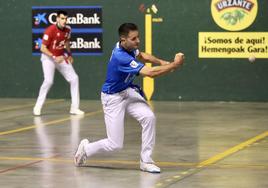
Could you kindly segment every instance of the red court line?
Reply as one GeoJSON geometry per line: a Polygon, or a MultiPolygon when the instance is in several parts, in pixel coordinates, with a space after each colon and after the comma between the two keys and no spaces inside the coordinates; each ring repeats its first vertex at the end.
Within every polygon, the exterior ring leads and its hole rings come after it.
{"type": "Polygon", "coordinates": [[[3,174],[10,171],[15,171],[15,170],[30,166],[35,164],[38,163],[42,162],[44,160],[38,160],[40,161],[36,161],[29,163],[25,164],[16,166],[14,167],[5,169],[0,171],[0,174],[3,174]]]}
{"type": "MultiPolygon", "coordinates": [[[[14,171],[19,169],[23,169],[22,168],[30,166],[44,161],[45,160],[37,160],[39,161],[30,162],[32,163],[27,163],[22,165],[18,165],[14,167],[8,168],[0,171],[0,174],[3,174],[10,171],[14,171]]],[[[51,157],[48,158],[54,158],[59,156],[59,154],[55,155],[51,157]]]]}

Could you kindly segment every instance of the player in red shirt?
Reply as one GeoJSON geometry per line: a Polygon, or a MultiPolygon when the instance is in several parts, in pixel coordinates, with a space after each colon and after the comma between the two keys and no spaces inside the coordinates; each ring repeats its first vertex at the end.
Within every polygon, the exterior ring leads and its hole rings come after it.
{"type": "Polygon", "coordinates": [[[81,115],[85,113],[79,109],[80,96],[79,93],[79,79],[72,65],[73,61],[70,48],[70,39],[71,29],[67,24],[67,12],[63,11],[58,11],[55,26],[54,24],[48,27],[45,31],[43,37],[41,48],[42,56],[41,54],[41,59],[44,76],[44,80],[39,92],[39,97],[38,95],[37,101],[33,110],[33,115],[41,115],[41,110],[46,98],[47,94],[53,83],[55,70],[56,68],[70,84],[71,96],[71,105],[70,114],[81,115]],[[65,49],[68,52],[65,55],[65,49]]]}

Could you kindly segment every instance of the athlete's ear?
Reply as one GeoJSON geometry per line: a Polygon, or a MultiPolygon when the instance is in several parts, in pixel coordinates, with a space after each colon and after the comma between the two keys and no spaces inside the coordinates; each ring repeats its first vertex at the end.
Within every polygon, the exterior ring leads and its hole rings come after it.
{"type": "Polygon", "coordinates": [[[121,36],[120,39],[121,42],[123,42],[127,39],[126,38],[125,36],[121,36]]]}

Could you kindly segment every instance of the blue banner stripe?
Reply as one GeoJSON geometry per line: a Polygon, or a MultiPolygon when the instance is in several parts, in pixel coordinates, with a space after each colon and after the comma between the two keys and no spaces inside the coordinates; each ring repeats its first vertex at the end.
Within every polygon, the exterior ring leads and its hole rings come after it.
{"type": "Polygon", "coordinates": [[[75,52],[77,53],[72,53],[72,55],[77,56],[75,55],[79,56],[83,56],[94,55],[103,55],[103,53],[101,52],[97,53],[99,52],[92,53],[94,52],[89,53],[91,52],[81,53],[83,52],[75,52]]]}
{"type": "MultiPolygon", "coordinates": [[[[70,31],[73,33],[102,33],[103,31],[103,29],[101,28],[90,29],[88,28],[80,28],[78,29],[74,28],[70,31]]],[[[32,33],[42,33],[46,30],[44,28],[42,29],[32,29],[32,33]]]]}
{"type": "Polygon", "coordinates": [[[32,9],[71,9],[75,8],[86,9],[90,8],[88,9],[100,9],[103,7],[99,6],[32,6],[32,9]]]}
{"type": "Polygon", "coordinates": [[[43,33],[45,30],[46,29],[32,29],[32,33],[43,33]]]}
{"type": "Polygon", "coordinates": [[[86,28],[88,29],[78,28],[80,29],[76,28],[74,28],[70,31],[73,33],[102,33],[103,31],[103,29],[101,28],[90,29],[86,28]]]}
{"type": "MultiPolygon", "coordinates": [[[[99,55],[99,56],[104,54],[102,52],[96,53],[98,52],[93,53],[95,52],[84,52],[86,53],[80,52],[76,52],[78,53],[72,53],[73,56],[86,56],[95,55],[99,55]]],[[[35,56],[40,56],[41,54],[42,53],[35,52],[31,54],[35,56]]]]}

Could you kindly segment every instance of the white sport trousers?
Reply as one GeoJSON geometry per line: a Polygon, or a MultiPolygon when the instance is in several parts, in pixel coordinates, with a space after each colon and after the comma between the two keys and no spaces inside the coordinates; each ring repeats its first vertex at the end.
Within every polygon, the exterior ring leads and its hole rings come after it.
{"type": "Polygon", "coordinates": [[[97,153],[104,152],[109,152],[118,150],[123,148],[124,136],[124,123],[125,113],[127,113],[136,119],[142,127],[142,136],[141,157],[141,161],[149,163],[153,162],[151,157],[153,149],[155,142],[155,129],[156,119],[154,114],[142,96],[132,88],[129,88],[121,92],[114,94],[109,94],[101,93],[101,99],[103,107],[105,121],[107,134],[107,138],[94,142],[90,143],[85,147],[86,153],[88,157],[97,153]]]}
{"type": "Polygon", "coordinates": [[[42,66],[44,78],[44,80],[41,87],[40,86],[39,95],[37,99],[36,106],[42,107],[46,99],[47,94],[53,84],[54,80],[55,69],[57,69],[70,84],[71,100],[71,108],[79,108],[80,97],[79,90],[79,79],[71,63],[61,62],[63,63],[57,63],[53,61],[53,59],[48,56],[42,53],[41,58],[42,66]]]}

